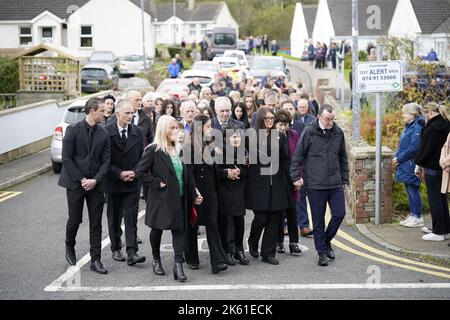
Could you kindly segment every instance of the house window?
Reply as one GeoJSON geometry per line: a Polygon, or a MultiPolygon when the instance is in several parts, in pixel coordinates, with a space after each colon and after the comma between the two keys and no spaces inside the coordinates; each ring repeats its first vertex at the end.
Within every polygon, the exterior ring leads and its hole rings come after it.
{"type": "Polygon", "coordinates": [[[92,27],[93,26],[81,26],[80,45],[80,47],[85,48],[89,48],[93,47],[92,27]]]}
{"type": "Polygon", "coordinates": [[[161,25],[156,25],[155,28],[157,37],[160,37],[161,35],[161,25]]]}
{"type": "Polygon", "coordinates": [[[51,38],[53,37],[52,32],[52,28],[50,27],[43,27],[42,30],[42,38],[51,38]]]}
{"type": "Polygon", "coordinates": [[[20,45],[28,45],[32,44],[32,36],[31,27],[20,27],[20,32],[19,36],[20,40],[20,45]]]}
{"type": "Polygon", "coordinates": [[[203,36],[205,35],[207,30],[208,30],[207,28],[207,24],[201,24],[201,35],[203,36]]]}
{"type": "Polygon", "coordinates": [[[197,33],[197,25],[195,24],[190,24],[190,28],[189,33],[190,36],[195,36],[197,33]]]}

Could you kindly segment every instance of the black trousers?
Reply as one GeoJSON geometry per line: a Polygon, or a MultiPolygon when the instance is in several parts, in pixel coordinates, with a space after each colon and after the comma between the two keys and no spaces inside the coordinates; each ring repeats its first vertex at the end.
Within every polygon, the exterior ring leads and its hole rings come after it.
{"type": "MultiPolygon", "coordinates": [[[[181,230],[171,230],[172,236],[172,244],[174,251],[174,263],[183,263],[183,253],[185,246],[185,231],[181,230]]],[[[152,248],[152,255],[155,260],[161,260],[160,253],[160,249],[161,241],[163,230],[157,229],[152,228],[149,237],[152,248]]]]}
{"type": "Polygon", "coordinates": [[[278,242],[283,244],[284,240],[284,217],[286,217],[287,221],[287,225],[289,237],[289,242],[292,243],[298,243],[299,241],[299,233],[297,223],[297,215],[296,208],[295,206],[287,209],[283,211],[282,217],[280,220],[279,229],[279,233],[278,242]]]}
{"type": "Polygon", "coordinates": [[[425,182],[426,184],[428,201],[432,218],[432,225],[433,233],[439,235],[445,235],[450,233],[450,223],[448,203],[447,198],[447,194],[442,194],[441,191],[442,171],[433,170],[425,169],[425,182]]]}
{"type": "Polygon", "coordinates": [[[261,248],[261,257],[275,257],[277,241],[278,237],[279,225],[281,218],[282,210],[278,211],[254,211],[255,216],[252,222],[249,239],[249,244],[255,244],[255,247],[259,242],[259,240],[264,229],[264,231],[261,248]]]}
{"type": "Polygon", "coordinates": [[[235,251],[243,251],[243,242],[245,226],[245,216],[236,216],[220,215],[220,219],[219,228],[220,234],[222,241],[222,246],[226,253],[232,253],[235,251]],[[231,229],[232,233],[230,236],[230,229],[231,229]]]}
{"type": "Polygon", "coordinates": [[[210,260],[211,266],[216,266],[221,263],[226,263],[226,254],[224,249],[222,246],[222,241],[218,225],[219,225],[219,214],[218,201],[217,196],[211,195],[209,199],[204,199],[204,201],[209,201],[209,212],[206,212],[205,221],[206,236],[210,254],[210,260]]]}
{"type": "Polygon", "coordinates": [[[189,223],[188,222],[185,237],[186,235],[185,244],[185,250],[184,252],[186,263],[190,265],[193,264],[199,264],[198,244],[197,235],[197,226],[194,227],[189,223]]]}
{"type": "Polygon", "coordinates": [[[76,243],[76,237],[79,226],[82,222],[84,201],[86,200],[88,211],[90,235],[90,251],[91,261],[100,260],[101,255],[102,216],[104,201],[104,193],[95,189],[90,191],[85,191],[80,185],[80,189],[72,190],[67,189],[66,193],[68,205],[68,212],[69,216],[66,227],[66,246],[75,247],[76,243]]]}
{"type": "Polygon", "coordinates": [[[109,234],[111,242],[111,251],[117,251],[122,249],[121,239],[122,231],[121,227],[122,217],[124,218],[125,228],[126,251],[129,256],[135,254],[138,250],[138,246],[136,241],[137,233],[137,214],[139,202],[139,191],[124,193],[108,193],[108,202],[107,213],[109,234]]]}

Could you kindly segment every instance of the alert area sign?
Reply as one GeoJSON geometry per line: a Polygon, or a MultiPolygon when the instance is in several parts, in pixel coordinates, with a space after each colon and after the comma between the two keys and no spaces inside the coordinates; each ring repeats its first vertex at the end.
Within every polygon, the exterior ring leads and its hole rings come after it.
{"type": "Polygon", "coordinates": [[[356,89],[358,93],[380,92],[399,91],[403,91],[402,70],[402,66],[401,61],[381,61],[377,62],[356,62],[356,89]]]}

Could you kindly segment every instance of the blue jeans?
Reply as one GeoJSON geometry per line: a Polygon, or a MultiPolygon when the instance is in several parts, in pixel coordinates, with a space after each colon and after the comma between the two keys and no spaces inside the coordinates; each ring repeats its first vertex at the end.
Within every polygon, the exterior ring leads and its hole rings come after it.
{"type": "Polygon", "coordinates": [[[420,192],[420,186],[416,186],[411,184],[406,184],[405,182],[405,188],[408,196],[409,204],[411,215],[417,218],[421,218],[422,216],[422,202],[420,192]]]}
{"type": "Polygon", "coordinates": [[[303,187],[301,190],[300,188],[300,199],[297,203],[296,207],[297,215],[297,221],[298,225],[301,229],[304,228],[309,227],[309,220],[307,211],[306,192],[303,187]]]}

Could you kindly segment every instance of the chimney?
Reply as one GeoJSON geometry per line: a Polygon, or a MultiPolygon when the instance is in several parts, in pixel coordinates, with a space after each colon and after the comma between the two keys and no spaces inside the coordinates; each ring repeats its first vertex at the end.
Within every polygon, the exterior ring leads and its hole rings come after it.
{"type": "Polygon", "coordinates": [[[195,4],[195,0],[186,0],[188,8],[189,12],[190,11],[194,10],[195,4]]]}

